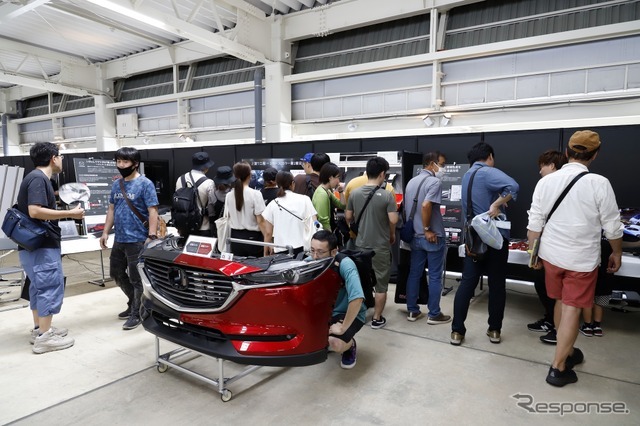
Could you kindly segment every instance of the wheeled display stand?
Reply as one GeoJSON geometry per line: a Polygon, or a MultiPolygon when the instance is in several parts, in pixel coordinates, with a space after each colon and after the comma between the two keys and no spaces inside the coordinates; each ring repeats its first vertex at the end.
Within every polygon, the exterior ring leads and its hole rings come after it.
{"type": "Polygon", "coordinates": [[[171,351],[161,354],[160,351],[160,338],[155,335],[155,349],[157,365],[157,370],[160,374],[166,372],[170,367],[175,369],[215,387],[220,395],[222,402],[229,402],[232,398],[233,394],[226,386],[262,367],[254,365],[247,366],[243,371],[231,377],[225,377],[224,372],[224,359],[213,357],[184,347],[180,347],[171,351]],[[210,378],[183,366],[176,362],[191,354],[195,354],[195,357],[189,357],[182,362],[190,361],[199,356],[203,356],[213,360],[218,363],[218,374],[217,378],[210,378]]]}

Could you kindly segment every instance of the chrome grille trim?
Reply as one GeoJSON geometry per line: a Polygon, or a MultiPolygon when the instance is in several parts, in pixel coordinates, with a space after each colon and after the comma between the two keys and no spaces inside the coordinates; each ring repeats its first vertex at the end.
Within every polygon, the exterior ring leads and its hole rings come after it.
{"type": "Polygon", "coordinates": [[[144,259],[144,263],[139,263],[138,268],[146,291],[150,292],[153,296],[175,310],[183,312],[218,312],[223,310],[238,297],[241,290],[240,286],[232,278],[220,273],[153,259],[144,259]]]}

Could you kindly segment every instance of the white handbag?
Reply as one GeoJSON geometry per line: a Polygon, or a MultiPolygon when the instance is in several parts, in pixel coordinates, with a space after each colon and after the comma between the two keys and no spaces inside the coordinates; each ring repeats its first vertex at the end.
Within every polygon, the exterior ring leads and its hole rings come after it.
{"type": "Polygon", "coordinates": [[[475,216],[471,221],[471,225],[483,242],[489,246],[497,250],[501,250],[503,243],[503,238],[498,228],[506,229],[510,229],[510,222],[506,220],[506,215],[501,213],[493,220],[489,215],[489,211],[475,216]]]}
{"type": "Polygon", "coordinates": [[[224,213],[220,218],[215,221],[215,225],[217,230],[217,245],[219,253],[229,252],[229,239],[231,235],[231,227],[230,216],[225,204],[224,213]]]}

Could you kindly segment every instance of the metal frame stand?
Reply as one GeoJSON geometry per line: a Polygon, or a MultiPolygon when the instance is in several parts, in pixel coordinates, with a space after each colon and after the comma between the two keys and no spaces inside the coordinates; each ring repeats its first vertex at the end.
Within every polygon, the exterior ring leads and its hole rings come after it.
{"type": "Polygon", "coordinates": [[[114,280],[111,278],[105,278],[104,267],[103,257],[102,250],[100,250],[101,270],[102,274],[102,278],[97,280],[92,280],[88,281],[88,283],[102,287],[105,287],[105,283],[114,280]]]}
{"type": "Polygon", "coordinates": [[[248,366],[242,371],[234,376],[227,378],[224,375],[224,359],[213,357],[187,348],[181,347],[163,354],[160,353],[160,338],[155,335],[155,350],[157,365],[157,372],[164,373],[171,367],[176,369],[190,376],[216,387],[222,401],[227,402],[231,400],[233,395],[231,391],[226,388],[227,385],[245,376],[262,367],[254,365],[248,366]],[[171,359],[178,359],[190,354],[195,354],[195,356],[188,359],[191,360],[199,356],[204,356],[217,362],[218,366],[218,374],[217,378],[211,378],[184,367],[171,359]]]}

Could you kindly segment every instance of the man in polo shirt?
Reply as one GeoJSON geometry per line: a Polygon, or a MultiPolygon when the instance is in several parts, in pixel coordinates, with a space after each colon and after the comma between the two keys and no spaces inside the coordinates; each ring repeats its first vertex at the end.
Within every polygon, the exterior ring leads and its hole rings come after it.
{"type": "Polygon", "coordinates": [[[586,172],[599,153],[601,144],[598,133],[588,130],[574,132],[570,139],[566,151],[568,162],[558,171],[541,178],[534,190],[527,229],[530,247],[536,238],[540,238],[538,269],[544,266],[546,287],[549,297],[555,299],[554,320],[557,331],[557,342],[555,356],[546,378],[548,384],[560,387],[578,380],[573,367],[583,361],[584,357],[581,351],[573,346],[577,338],[580,315],[583,308],[591,307],[593,303],[600,259],[601,231],[608,240],[613,251],[608,260],[607,272],[615,273],[621,265],[623,227],[613,189],[607,178],[590,172],[579,179],[568,192],[546,224],[546,218],[562,192],[577,175],[586,172]]]}

